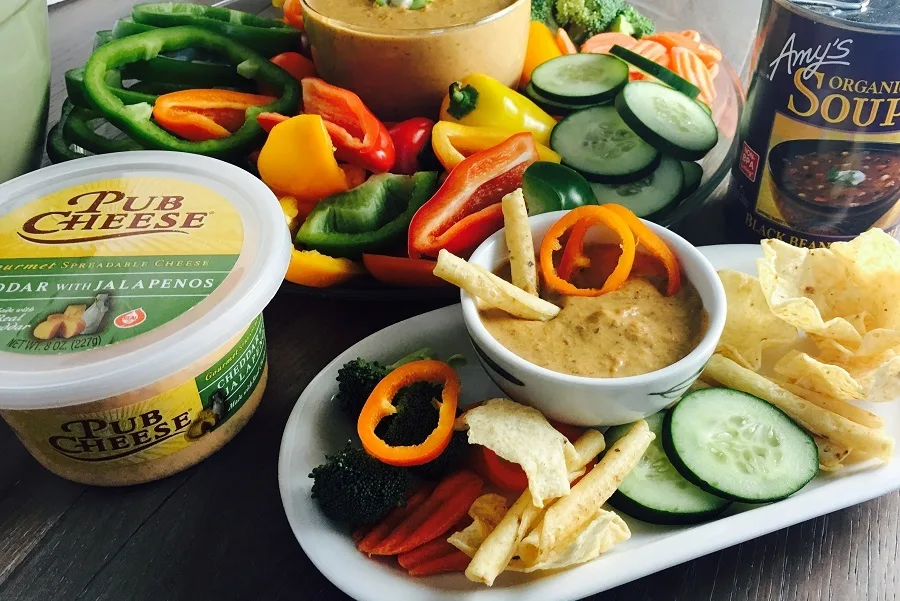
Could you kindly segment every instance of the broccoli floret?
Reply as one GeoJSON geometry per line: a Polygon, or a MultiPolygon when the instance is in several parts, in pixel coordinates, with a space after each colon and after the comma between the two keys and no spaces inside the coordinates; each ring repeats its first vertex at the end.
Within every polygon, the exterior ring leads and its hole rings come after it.
{"type": "Polygon", "coordinates": [[[366,401],[377,384],[391,371],[409,362],[425,359],[430,359],[435,356],[433,350],[425,348],[408,355],[393,364],[385,366],[376,361],[370,361],[358,358],[345,364],[339,371],[337,376],[338,390],[335,400],[344,412],[348,414],[354,420],[358,418],[366,401]]]}
{"type": "Polygon", "coordinates": [[[438,411],[435,405],[435,400],[440,399],[442,390],[441,385],[429,382],[417,382],[399,390],[394,399],[394,405],[397,409],[396,413],[383,421],[380,425],[384,430],[380,434],[383,440],[392,446],[410,446],[421,444],[437,426],[439,419],[438,411]]]}
{"type": "Polygon", "coordinates": [[[557,25],[553,17],[553,11],[555,0],[532,0],[531,5],[531,20],[543,23],[555,31],[557,25]]]}
{"type": "MultiPolygon", "coordinates": [[[[395,398],[396,414],[382,421],[378,433],[383,440],[393,446],[410,446],[422,443],[438,425],[439,416],[435,401],[440,398],[442,389],[440,385],[427,382],[418,382],[400,390],[395,398]]],[[[467,435],[463,432],[456,432],[452,437],[449,445],[439,457],[425,464],[411,468],[411,472],[418,477],[431,480],[439,479],[453,470],[460,462],[468,448],[467,435]]]]}
{"type": "Polygon", "coordinates": [[[625,21],[632,29],[631,35],[640,38],[646,35],[652,35],[655,31],[655,25],[649,18],[642,14],[633,6],[627,5],[617,16],[617,20],[620,19],[625,21]]]}
{"type": "Polygon", "coordinates": [[[613,22],[618,14],[626,8],[625,0],[556,0],[555,11],[555,17],[558,23],[565,28],[576,43],[580,43],[592,36],[607,30],[613,22]]]}
{"type": "Polygon", "coordinates": [[[380,462],[367,454],[364,450],[352,447],[349,442],[346,447],[334,455],[326,455],[326,462],[312,470],[309,476],[314,479],[312,495],[325,515],[332,520],[356,527],[376,522],[391,509],[404,505],[410,482],[408,470],[391,466],[380,462]]]}
{"type": "Polygon", "coordinates": [[[414,475],[427,480],[440,480],[459,467],[459,465],[465,457],[471,447],[468,443],[468,437],[466,432],[456,431],[453,435],[448,446],[440,456],[432,461],[411,469],[414,475]]]}

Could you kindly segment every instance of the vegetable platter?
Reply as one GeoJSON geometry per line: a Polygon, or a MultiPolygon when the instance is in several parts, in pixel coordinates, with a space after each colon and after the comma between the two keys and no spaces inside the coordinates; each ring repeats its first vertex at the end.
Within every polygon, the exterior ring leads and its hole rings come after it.
{"type": "MultiPolygon", "coordinates": [[[[454,290],[432,275],[438,249],[465,255],[501,226],[499,202],[501,195],[523,186],[530,215],[587,204],[619,203],[663,226],[673,227],[697,212],[725,176],[733,159],[735,131],[744,98],[736,72],[706,35],[653,7],[614,1],[600,13],[580,14],[568,0],[533,2],[523,76],[512,88],[479,72],[457,80],[429,113],[398,122],[378,119],[355,93],[320,80],[310,53],[299,0],[275,7],[249,0],[238,0],[207,7],[165,3],[136,5],[131,15],[96,33],[95,50],[84,67],[65,73],[69,98],[48,138],[47,151],[54,162],[91,154],[152,148],[206,154],[234,163],[258,175],[277,196],[294,238],[295,248],[282,290],[306,295],[373,300],[454,298],[454,290]],[[703,123],[688,133],[662,127],[668,118],[655,108],[666,104],[690,123],[703,123]],[[620,152],[632,142],[612,143],[617,131],[627,131],[637,149],[620,152]],[[148,48],[157,48],[149,60],[142,60],[148,48]]],[[[390,3],[377,9],[430,10],[428,3],[390,3]]]]}

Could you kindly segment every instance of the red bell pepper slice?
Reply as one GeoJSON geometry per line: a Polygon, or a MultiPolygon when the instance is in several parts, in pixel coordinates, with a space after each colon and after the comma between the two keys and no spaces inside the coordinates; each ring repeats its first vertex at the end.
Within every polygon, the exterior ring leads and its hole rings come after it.
{"type": "Polygon", "coordinates": [[[433,120],[422,117],[417,117],[396,124],[390,127],[389,131],[395,146],[396,156],[396,162],[391,171],[396,174],[411,175],[419,171],[419,157],[423,150],[430,145],[432,131],[435,124],[433,120]]]}
{"type": "Polygon", "coordinates": [[[380,282],[395,286],[406,287],[440,287],[451,286],[447,282],[435,276],[433,272],[437,263],[429,260],[381,255],[363,254],[363,262],[370,275],[380,282]]]}
{"type": "Polygon", "coordinates": [[[490,235],[503,228],[501,198],[522,186],[522,176],[527,167],[538,160],[538,151],[532,134],[526,132],[513,135],[497,146],[471,155],[453,169],[436,194],[417,211],[410,225],[408,235],[408,253],[411,258],[436,257],[440,249],[445,249],[457,255],[468,255],[490,235]]]}
{"type": "MultiPolygon", "coordinates": [[[[308,77],[316,77],[317,73],[313,61],[297,52],[285,52],[272,57],[269,61],[285,70],[299,82],[308,77]]],[[[259,87],[262,93],[269,95],[277,96],[279,91],[264,84],[259,87]]]]}
{"type": "Polygon", "coordinates": [[[153,117],[161,127],[174,134],[187,140],[197,142],[224,138],[229,136],[245,123],[247,109],[253,106],[261,106],[273,102],[275,97],[215,89],[192,89],[173,92],[159,96],[155,102],[153,109],[153,117]]]}
{"type": "Polygon", "coordinates": [[[291,118],[280,113],[270,112],[264,112],[257,115],[257,121],[264,131],[269,132],[277,125],[282,122],[286,121],[291,118]]]}
{"type": "Polygon", "coordinates": [[[282,7],[285,22],[297,29],[301,31],[305,31],[305,29],[301,5],[301,0],[286,0],[282,7]]]}
{"type": "Polygon", "coordinates": [[[335,156],[338,161],[357,165],[375,173],[388,172],[394,166],[396,155],[394,143],[386,126],[367,108],[356,94],[329,84],[318,78],[308,77],[302,80],[304,112],[321,116],[336,149],[335,156]]]}

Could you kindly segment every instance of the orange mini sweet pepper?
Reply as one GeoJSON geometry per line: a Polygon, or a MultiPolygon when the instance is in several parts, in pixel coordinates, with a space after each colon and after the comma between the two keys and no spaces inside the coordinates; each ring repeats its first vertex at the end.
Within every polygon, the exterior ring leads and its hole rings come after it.
{"type": "Polygon", "coordinates": [[[277,99],[271,96],[252,94],[220,89],[192,89],[177,91],[159,96],[153,106],[153,118],[162,128],[188,141],[198,142],[228,137],[245,123],[247,108],[270,104],[277,99]]]}

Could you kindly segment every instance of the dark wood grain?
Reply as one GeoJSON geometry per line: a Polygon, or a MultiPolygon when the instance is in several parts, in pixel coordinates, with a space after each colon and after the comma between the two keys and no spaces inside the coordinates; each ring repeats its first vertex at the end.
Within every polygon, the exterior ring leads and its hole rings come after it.
{"type": "MultiPolygon", "coordinates": [[[[63,481],[41,468],[26,452],[5,424],[0,421],[0,601],[178,601],[247,599],[325,601],[347,599],[310,564],[293,537],[281,508],[276,475],[278,449],[284,424],[296,398],[316,373],[343,349],[384,326],[432,308],[435,304],[363,304],[297,298],[280,294],[265,312],[271,365],[269,389],[256,416],[234,441],[202,464],[161,482],[124,489],[91,488],[63,481]]],[[[688,563],[593,597],[599,601],[884,601],[897,598],[900,549],[900,494],[892,495],[810,521],[688,563]]],[[[70,0],[50,10],[53,75],[50,122],[54,122],[65,93],[61,84],[63,71],[82,64],[91,49],[93,33],[128,13],[133,0],[70,0]]],[[[657,0],[653,3],[713,34],[739,69],[746,63],[760,1],[657,0]]],[[[681,229],[696,244],[724,241],[719,199],[713,199],[709,209],[681,229]]]]}

